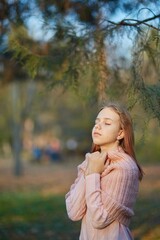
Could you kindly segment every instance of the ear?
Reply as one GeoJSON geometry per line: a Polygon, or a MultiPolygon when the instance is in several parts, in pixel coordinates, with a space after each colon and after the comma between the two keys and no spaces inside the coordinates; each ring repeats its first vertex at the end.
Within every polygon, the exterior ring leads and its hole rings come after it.
{"type": "Polygon", "coordinates": [[[124,131],[121,129],[119,132],[118,137],[117,135],[117,140],[120,140],[124,138],[124,131]]]}

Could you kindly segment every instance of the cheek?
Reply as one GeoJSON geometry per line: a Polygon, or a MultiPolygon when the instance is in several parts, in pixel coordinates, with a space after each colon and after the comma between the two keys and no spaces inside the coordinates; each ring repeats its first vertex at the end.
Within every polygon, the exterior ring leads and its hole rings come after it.
{"type": "Polygon", "coordinates": [[[95,127],[93,127],[91,133],[93,139],[93,134],[95,127]]]}
{"type": "Polygon", "coordinates": [[[112,127],[105,129],[104,132],[105,135],[111,137],[116,138],[118,136],[119,130],[120,129],[113,127],[112,127]]]}

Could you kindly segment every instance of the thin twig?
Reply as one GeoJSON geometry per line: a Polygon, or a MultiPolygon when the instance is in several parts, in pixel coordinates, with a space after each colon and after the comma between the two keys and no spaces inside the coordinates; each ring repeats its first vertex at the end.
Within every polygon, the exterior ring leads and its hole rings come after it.
{"type": "Polygon", "coordinates": [[[143,20],[129,19],[124,19],[119,22],[115,22],[108,20],[106,21],[109,23],[113,25],[120,26],[134,26],[145,25],[154,29],[160,31],[160,28],[156,27],[151,24],[146,23],[153,20],[154,20],[158,18],[160,18],[160,14],[154,16],[153,17],[147,18],[143,20]]]}

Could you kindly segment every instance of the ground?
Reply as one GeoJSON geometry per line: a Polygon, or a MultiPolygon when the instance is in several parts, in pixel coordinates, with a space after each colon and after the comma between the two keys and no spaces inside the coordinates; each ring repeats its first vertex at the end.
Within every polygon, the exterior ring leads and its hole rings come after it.
{"type": "MultiPolygon", "coordinates": [[[[24,233],[24,236],[27,236],[31,239],[51,239],[56,240],[63,239],[65,240],[70,239],[76,240],[79,233],[79,225],[72,225],[72,228],[76,227],[72,232],[66,229],[71,227],[70,223],[65,212],[64,196],[75,179],[77,170],[76,166],[81,160],[74,157],[67,160],[57,163],[44,162],[40,164],[28,162],[23,162],[23,175],[19,177],[13,176],[13,167],[12,160],[6,159],[0,160],[0,191],[1,195],[0,202],[1,200],[0,229],[0,240],[28,239],[22,236],[23,234],[19,238],[19,232],[24,233]],[[25,206],[18,207],[12,198],[14,195],[15,201],[19,201],[19,206],[25,202],[30,201],[30,206],[34,204],[34,214],[32,209],[31,215],[32,213],[32,218],[25,213],[25,206]],[[38,206],[39,198],[44,200],[45,207],[42,212],[38,206]],[[46,232],[40,237],[40,224],[44,227],[46,232]],[[59,224],[53,232],[53,226],[55,227],[55,223],[61,215],[61,218],[59,224]],[[33,193],[37,193],[39,197],[38,196],[34,202],[32,197],[33,193]],[[51,211],[53,212],[57,211],[57,216],[52,216],[51,211]],[[27,221],[32,222],[32,228],[30,225],[26,225],[27,221]],[[46,211],[48,217],[45,219],[44,211],[46,211]],[[47,224],[47,221],[52,221],[53,225],[47,224]],[[50,233],[50,237],[46,237],[48,233],[50,233]],[[5,208],[6,204],[11,206],[5,208]],[[29,196],[33,200],[28,200],[29,196]],[[58,233],[61,229],[61,234],[58,233]],[[64,232],[62,235],[62,228],[64,232]],[[37,210],[37,216],[35,213],[37,210]]],[[[159,204],[160,200],[160,165],[151,165],[147,166],[143,166],[145,174],[144,179],[140,185],[140,190],[138,200],[135,209],[135,216],[131,224],[132,232],[136,240],[156,240],[160,239],[160,214],[159,212],[160,208],[159,204]]]]}

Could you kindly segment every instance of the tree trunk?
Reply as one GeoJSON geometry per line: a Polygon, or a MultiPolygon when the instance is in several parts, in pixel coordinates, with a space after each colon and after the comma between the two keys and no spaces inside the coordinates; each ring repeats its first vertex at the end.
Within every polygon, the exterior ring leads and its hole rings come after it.
{"type": "Polygon", "coordinates": [[[99,67],[99,74],[98,91],[98,100],[99,104],[100,104],[106,100],[107,98],[106,92],[107,86],[108,72],[106,62],[106,50],[104,44],[100,46],[99,51],[98,57],[99,67]]]}
{"type": "Polygon", "coordinates": [[[97,39],[96,38],[97,50],[97,57],[98,75],[98,84],[97,88],[98,98],[98,104],[101,105],[105,100],[106,102],[107,97],[106,92],[107,86],[107,82],[109,74],[107,67],[106,60],[107,62],[106,49],[104,42],[103,36],[99,33],[97,39]]]}
{"type": "Polygon", "coordinates": [[[18,176],[22,175],[22,164],[21,160],[22,144],[22,130],[21,115],[21,111],[20,92],[20,87],[19,83],[15,82],[14,81],[11,85],[11,89],[12,105],[13,122],[12,125],[12,147],[14,163],[14,173],[17,177],[18,176]]]}

